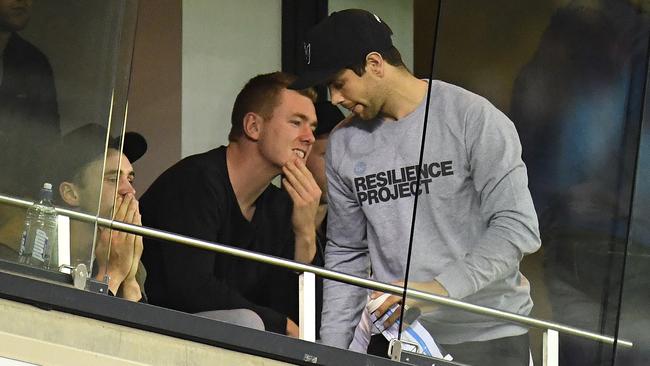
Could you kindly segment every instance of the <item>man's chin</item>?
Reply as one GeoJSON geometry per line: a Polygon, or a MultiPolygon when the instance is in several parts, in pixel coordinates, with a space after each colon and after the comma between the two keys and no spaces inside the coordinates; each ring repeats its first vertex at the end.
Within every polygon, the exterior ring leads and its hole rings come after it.
{"type": "Polygon", "coordinates": [[[373,119],[376,118],[376,114],[372,115],[368,113],[362,113],[358,114],[355,114],[356,117],[362,120],[368,121],[373,119]]]}
{"type": "Polygon", "coordinates": [[[302,158],[297,155],[293,154],[289,159],[287,159],[283,165],[287,165],[290,162],[296,162],[299,160],[303,162],[303,164],[307,164],[306,163],[308,155],[303,158],[302,158]]]}
{"type": "Polygon", "coordinates": [[[361,108],[356,108],[352,110],[352,114],[357,118],[364,120],[371,120],[377,117],[377,113],[374,112],[369,110],[368,109],[367,107],[363,107],[361,108]]]}
{"type": "Polygon", "coordinates": [[[0,26],[0,30],[5,30],[11,32],[16,32],[21,31],[26,28],[27,25],[29,21],[29,17],[28,16],[24,18],[22,18],[22,17],[14,19],[12,19],[8,22],[3,22],[0,26]]]}

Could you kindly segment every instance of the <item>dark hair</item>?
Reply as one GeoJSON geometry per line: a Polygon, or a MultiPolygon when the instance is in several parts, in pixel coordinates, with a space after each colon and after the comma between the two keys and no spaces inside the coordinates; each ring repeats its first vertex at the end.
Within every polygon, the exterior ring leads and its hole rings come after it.
{"type": "MultiPolygon", "coordinates": [[[[377,51],[387,63],[393,66],[398,67],[407,68],[403,61],[399,50],[393,46],[385,51],[377,51]]],[[[362,60],[360,60],[357,64],[347,67],[359,76],[363,76],[365,72],[366,62],[366,55],[364,55],[362,60]]]]}
{"type": "MultiPolygon", "coordinates": [[[[243,136],[243,120],[246,114],[250,112],[257,113],[266,119],[271,118],[274,110],[280,103],[279,96],[281,90],[285,89],[296,80],[296,76],[282,72],[273,72],[273,73],[258,75],[249,80],[237,96],[233,108],[231,116],[231,128],[228,138],[231,142],[236,141],[243,136]]],[[[298,90],[297,92],[315,102],[317,98],[317,94],[313,88],[298,90]]]]}

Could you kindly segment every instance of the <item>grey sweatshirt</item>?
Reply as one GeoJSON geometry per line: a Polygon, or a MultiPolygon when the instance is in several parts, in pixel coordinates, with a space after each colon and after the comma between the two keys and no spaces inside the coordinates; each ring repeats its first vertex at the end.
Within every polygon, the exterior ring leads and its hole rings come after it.
{"type": "MultiPolygon", "coordinates": [[[[420,188],[416,182],[426,103],[422,102],[415,111],[397,121],[378,119],[367,121],[356,119],[332,133],[327,151],[326,166],[329,187],[328,236],[325,258],[327,268],[367,278],[371,271],[374,279],[385,282],[404,280],[415,195],[419,191],[409,281],[439,281],[449,292],[450,297],[527,316],[532,308],[529,283],[518,269],[523,255],[537,251],[540,245],[538,222],[527,185],[526,168],[521,158],[521,146],[513,123],[485,99],[461,88],[439,81],[432,81],[431,94],[420,188]]],[[[420,321],[440,343],[447,344],[486,340],[526,333],[524,327],[441,306],[422,315],[420,321]]],[[[325,344],[348,348],[366,302],[368,290],[332,281],[325,281],[321,336],[325,344]]]]}

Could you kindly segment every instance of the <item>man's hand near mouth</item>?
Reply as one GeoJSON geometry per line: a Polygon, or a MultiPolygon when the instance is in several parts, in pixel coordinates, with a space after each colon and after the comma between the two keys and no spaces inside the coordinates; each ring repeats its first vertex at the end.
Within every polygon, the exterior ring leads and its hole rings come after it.
{"type": "Polygon", "coordinates": [[[282,185],[288,193],[292,200],[293,204],[292,223],[295,236],[295,249],[294,260],[309,264],[313,259],[316,252],[315,225],[315,218],[322,193],[311,173],[306,167],[303,159],[293,159],[286,163],[282,168],[283,174],[282,185]]]}

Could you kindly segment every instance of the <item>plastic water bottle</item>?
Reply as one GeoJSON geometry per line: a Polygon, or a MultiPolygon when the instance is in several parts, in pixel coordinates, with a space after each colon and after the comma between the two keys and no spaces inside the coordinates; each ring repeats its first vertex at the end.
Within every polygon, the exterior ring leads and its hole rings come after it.
{"type": "Polygon", "coordinates": [[[19,253],[20,262],[35,267],[50,269],[58,269],[58,238],[57,215],[52,200],[52,185],[49,183],[44,183],[40,193],[40,200],[32,205],[27,211],[24,226],[19,253]]]}

